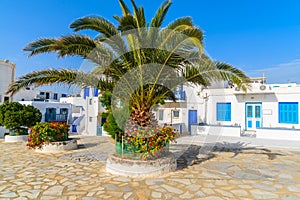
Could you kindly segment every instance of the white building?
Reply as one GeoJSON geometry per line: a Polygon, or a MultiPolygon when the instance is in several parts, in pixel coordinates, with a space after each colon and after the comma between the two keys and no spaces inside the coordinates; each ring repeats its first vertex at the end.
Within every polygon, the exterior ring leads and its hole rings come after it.
{"type": "Polygon", "coordinates": [[[0,104],[7,100],[8,101],[12,101],[11,97],[10,96],[5,94],[5,90],[6,91],[8,86],[15,80],[16,66],[15,64],[7,60],[0,60],[0,104]]]}
{"type": "Polygon", "coordinates": [[[39,109],[42,114],[42,117],[41,122],[53,122],[51,121],[62,122],[71,123],[73,122],[72,113],[72,105],[68,103],[53,102],[49,102],[29,101],[20,101],[19,103],[26,105],[30,105],[38,109],[39,109]]]}
{"type": "Polygon", "coordinates": [[[98,97],[98,90],[95,88],[86,88],[80,92],[82,93],[77,97],[73,97],[61,98],[60,101],[62,103],[67,103],[72,104],[73,107],[72,112],[73,124],[72,124],[75,129],[76,126],[76,130],[78,134],[83,135],[102,135],[101,118],[101,112],[104,112],[104,108],[102,107],[98,97]]]}
{"type": "Polygon", "coordinates": [[[59,102],[61,97],[67,97],[67,94],[58,92],[55,92],[47,90],[36,89],[33,87],[26,87],[26,88],[19,91],[13,96],[13,100],[17,102],[18,101],[40,101],[59,102]]]}
{"type": "Polygon", "coordinates": [[[284,84],[266,84],[266,78],[258,78],[252,79],[251,88],[246,92],[242,91],[238,88],[229,86],[225,87],[202,89],[201,87],[193,88],[184,86],[182,92],[186,92],[186,100],[173,103],[168,102],[164,105],[159,107],[155,112],[160,123],[168,123],[177,124],[181,124],[182,132],[190,132],[193,134],[210,134],[207,130],[222,132],[221,134],[231,136],[239,136],[245,134],[252,134],[259,138],[288,139],[295,139],[300,140],[300,125],[299,121],[300,115],[299,109],[300,97],[300,85],[294,83],[284,84]]]}

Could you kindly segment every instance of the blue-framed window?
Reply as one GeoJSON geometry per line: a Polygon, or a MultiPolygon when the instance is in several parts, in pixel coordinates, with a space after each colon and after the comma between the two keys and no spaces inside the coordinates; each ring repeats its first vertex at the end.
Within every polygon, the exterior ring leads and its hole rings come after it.
{"type": "Polygon", "coordinates": [[[279,102],[279,123],[294,124],[298,124],[299,122],[299,111],[298,102],[279,102]]]}
{"type": "Polygon", "coordinates": [[[231,103],[217,103],[217,121],[231,121],[231,103]]]}

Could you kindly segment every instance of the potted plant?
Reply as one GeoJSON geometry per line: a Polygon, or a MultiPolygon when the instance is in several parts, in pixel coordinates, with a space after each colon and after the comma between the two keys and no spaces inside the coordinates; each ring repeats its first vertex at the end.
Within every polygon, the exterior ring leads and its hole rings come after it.
{"type": "Polygon", "coordinates": [[[42,115],[40,111],[36,108],[30,105],[24,105],[17,102],[13,102],[11,103],[5,102],[4,104],[0,105],[0,126],[5,126],[8,130],[9,128],[9,135],[5,135],[5,142],[14,142],[27,141],[28,136],[28,127],[29,127],[41,121],[42,115]]]}
{"type": "Polygon", "coordinates": [[[157,125],[155,128],[148,128],[136,130],[134,133],[126,137],[124,144],[126,152],[131,158],[136,159],[148,160],[151,159],[156,159],[162,156],[169,151],[169,142],[176,142],[176,138],[179,138],[179,133],[171,126],[162,126],[162,127],[157,125]]]}
{"type": "Polygon", "coordinates": [[[30,128],[30,133],[28,137],[28,141],[27,146],[31,149],[35,149],[36,151],[47,152],[55,152],[69,150],[77,149],[77,141],[75,140],[69,139],[69,129],[70,125],[65,123],[59,122],[42,122],[44,123],[39,123],[34,126],[30,128]]]}

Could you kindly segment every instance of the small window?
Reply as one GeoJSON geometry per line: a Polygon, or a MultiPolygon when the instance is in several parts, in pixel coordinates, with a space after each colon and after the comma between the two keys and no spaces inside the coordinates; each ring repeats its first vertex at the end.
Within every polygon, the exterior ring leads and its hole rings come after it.
{"type": "Polygon", "coordinates": [[[66,108],[61,108],[60,111],[61,114],[68,114],[68,109],[66,108]]]}
{"type": "Polygon", "coordinates": [[[28,87],[24,88],[27,90],[30,90],[30,88],[28,87]]]}
{"type": "Polygon", "coordinates": [[[67,97],[67,95],[65,94],[61,94],[61,97],[67,97]]]}
{"type": "Polygon", "coordinates": [[[93,99],[89,99],[89,105],[92,105],[93,103],[93,101],[92,103],[93,99]]]}
{"type": "Polygon", "coordinates": [[[40,95],[45,95],[45,92],[40,92],[40,95]]]}
{"type": "Polygon", "coordinates": [[[174,109],[173,114],[174,119],[178,118],[177,119],[180,117],[179,116],[179,111],[175,111],[174,109]]]}
{"type": "Polygon", "coordinates": [[[9,97],[5,96],[4,98],[4,102],[7,101],[9,101],[9,97]]]}
{"type": "Polygon", "coordinates": [[[298,118],[299,114],[298,102],[279,102],[279,123],[294,124],[298,124],[299,122],[298,118]]]}
{"type": "Polygon", "coordinates": [[[58,94],[56,93],[54,93],[53,98],[55,100],[59,99],[58,98],[58,94]]]}
{"type": "MultiPolygon", "coordinates": [[[[231,121],[231,103],[217,103],[217,121],[231,121]]],[[[250,114],[249,112],[248,115],[250,114]]],[[[252,113],[251,114],[252,116],[252,113]]]]}
{"type": "Polygon", "coordinates": [[[93,120],[93,118],[91,117],[89,117],[89,122],[92,122],[93,120]]]}
{"type": "Polygon", "coordinates": [[[163,120],[164,110],[159,110],[159,120],[163,120]]]}
{"type": "Polygon", "coordinates": [[[46,92],[46,99],[49,99],[50,97],[50,93],[48,92],[46,92]]]}

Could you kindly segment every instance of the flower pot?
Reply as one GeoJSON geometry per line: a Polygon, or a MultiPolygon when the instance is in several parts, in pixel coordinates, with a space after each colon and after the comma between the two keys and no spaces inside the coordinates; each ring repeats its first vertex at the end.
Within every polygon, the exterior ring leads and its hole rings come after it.
{"type": "Polygon", "coordinates": [[[75,139],[70,139],[72,140],[63,141],[51,142],[47,144],[43,144],[42,148],[41,149],[37,149],[34,151],[38,152],[41,152],[52,153],[64,151],[73,150],[78,148],[77,144],[77,140],[75,139]]]}
{"type": "Polygon", "coordinates": [[[5,138],[5,142],[27,142],[28,138],[28,135],[15,135],[17,136],[6,135],[5,138]]]}

